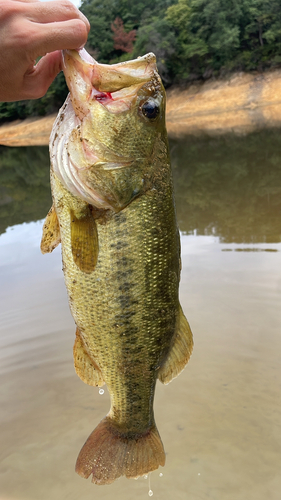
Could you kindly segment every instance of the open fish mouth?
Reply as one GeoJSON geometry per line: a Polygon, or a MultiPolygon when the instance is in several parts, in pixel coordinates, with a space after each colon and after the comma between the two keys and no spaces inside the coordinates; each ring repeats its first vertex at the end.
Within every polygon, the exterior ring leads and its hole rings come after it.
{"type": "Polygon", "coordinates": [[[71,95],[72,104],[77,116],[81,119],[89,112],[89,103],[94,100],[97,101],[112,113],[119,113],[129,110],[137,95],[139,88],[145,83],[151,81],[156,75],[159,80],[156,64],[156,58],[154,54],[150,53],[131,61],[109,65],[97,63],[85,49],[79,51],[71,50],[63,50],[63,69],[71,95]]]}

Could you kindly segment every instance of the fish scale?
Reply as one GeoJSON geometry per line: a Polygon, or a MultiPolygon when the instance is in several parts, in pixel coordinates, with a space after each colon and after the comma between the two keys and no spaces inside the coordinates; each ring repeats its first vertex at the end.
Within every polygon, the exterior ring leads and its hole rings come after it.
{"type": "Polygon", "coordinates": [[[138,433],[142,433],[148,426],[147,422],[153,419],[153,412],[150,391],[151,381],[143,380],[143,387],[148,386],[148,390],[142,393],[142,419],[135,417],[133,404],[134,394],[133,388],[141,373],[135,373],[136,359],[141,365],[141,372],[147,371],[151,380],[156,380],[157,373],[153,366],[159,365],[168,350],[174,329],[175,317],[174,303],[177,298],[177,280],[172,281],[170,277],[173,272],[178,280],[179,270],[179,242],[174,218],[173,201],[168,199],[167,192],[162,197],[162,204],[157,190],[135,200],[120,214],[114,215],[107,224],[101,224],[96,220],[98,230],[99,254],[94,280],[91,275],[85,276],[77,267],[72,256],[68,205],[64,199],[73,195],[64,190],[59,181],[52,180],[54,198],[60,200],[55,207],[61,225],[62,241],[69,243],[62,246],[63,262],[68,262],[64,270],[68,292],[71,297],[71,311],[82,336],[84,331],[91,331],[91,336],[84,339],[91,355],[97,362],[112,397],[113,405],[129,429],[133,425],[138,433]],[[155,237],[155,226],[159,212],[164,219],[166,227],[161,223],[161,236],[155,237]],[[123,266],[124,258],[130,260],[130,270],[123,266]],[[56,195],[56,181],[59,185],[58,190],[60,194],[56,195]],[[65,202],[60,203],[61,192],[65,202]],[[117,368],[121,358],[121,370],[117,368]],[[174,262],[167,265],[167,259],[174,262]],[[88,298],[85,302],[85,291],[88,298]],[[125,247],[121,244],[125,240],[125,247]],[[172,302],[173,308],[169,307],[172,302]]]}

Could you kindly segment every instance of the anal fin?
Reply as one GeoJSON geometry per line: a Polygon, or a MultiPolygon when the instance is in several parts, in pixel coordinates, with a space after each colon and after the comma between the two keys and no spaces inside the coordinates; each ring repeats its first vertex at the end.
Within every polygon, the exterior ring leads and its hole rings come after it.
{"type": "Polygon", "coordinates": [[[163,384],[167,384],[180,374],[186,365],[191,355],[193,347],[193,336],[189,325],[180,306],[175,333],[169,353],[163,364],[160,368],[158,374],[158,378],[163,384]]]}
{"type": "Polygon", "coordinates": [[[73,210],[71,212],[71,245],[73,258],[75,263],[82,272],[89,273],[93,272],[97,263],[98,257],[98,236],[96,224],[94,217],[92,215],[89,207],[88,206],[86,212],[81,215],[75,214],[73,210]]]}
{"type": "Polygon", "coordinates": [[[45,222],[43,226],[43,233],[41,241],[41,251],[43,254],[52,252],[58,245],[61,241],[60,233],[60,229],[58,219],[54,207],[52,206],[47,215],[45,222]]]}
{"type": "Polygon", "coordinates": [[[73,350],[75,371],[80,378],[83,382],[89,385],[96,386],[100,386],[104,385],[104,381],[100,370],[93,360],[90,357],[86,350],[78,328],[77,327],[76,333],[76,337],[73,350]]]}

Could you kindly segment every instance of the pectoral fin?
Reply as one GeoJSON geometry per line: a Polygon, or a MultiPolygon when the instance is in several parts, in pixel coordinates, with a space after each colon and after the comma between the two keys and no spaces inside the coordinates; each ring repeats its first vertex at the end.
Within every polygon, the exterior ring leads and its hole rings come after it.
{"type": "Polygon", "coordinates": [[[180,306],[174,339],[167,357],[163,364],[160,368],[158,374],[158,378],[163,384],[167,384],[172,381],[173,378],[177,377],[184,368],[188,361],[191,355],[193,347],[193,336],[189,325],[180,306]]]}
{"type": "Polygon", "coordinates": [[[52,206],[47,215],[45,222],[43,226],[43,233],[41,243],[41,251],[43,254],[52,252],[58,245],[61,241],[60,233],[60,229],[58,219],[54,207],[52,206]]]}
{"type": "Polygon", "coordinates": [[[74,211],[71,211],[71,245],[74,261],[81,271],[87,273],[93,272],[97,263],[98,257],[98,236],[96,223],[88,206],[86,212],[79,217],[75,215],[74,211]]]}
{"type": "Polygon", "coordinates": [[[80,378],[83,382],[89,385],[96,386],[100,386],[104,385],[102,374],[100,370],[93,360],[90,357],[86,350],[78,328],[77,327],[76,333],[76,337],[73,350],[75,371],[80,378]]]}

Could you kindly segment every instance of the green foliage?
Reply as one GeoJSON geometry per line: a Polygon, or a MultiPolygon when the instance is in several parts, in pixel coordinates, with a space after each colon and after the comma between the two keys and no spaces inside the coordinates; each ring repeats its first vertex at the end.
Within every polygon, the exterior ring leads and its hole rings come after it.
{"type": "Polygon", "coordinates": [[[87,48],[90,48],[89,52],[96,58],[98,58],[99,62],[106,63],[114,54],[114,47],[113,34],[111,28],[111,24],[118,15],[118,12],[115,0],[103,0],[102,2],[99,0],[84,0],[81,7],[81,10],[88,19],[91,25],[91,29],[88,38],[88,43],[87,48]]]}
{"type": "Polygon", "coordinates": [[[234,0],[180,0],[177,4],[171,7],[167,10],[166,17],[171,27],[177,33],[177,54],[178,56],[176,76],[180,78],[188,78],[189,74],[194,73],[196,77],[203,76],[210,67],[212,71],[218,70],[225,64],[236,56],[239,45],[239,21],[241,17],[241,10],[238,2],[234,0]]]}
{"type": "Polygon", "coordinates": [[[176,54],[174,72],[174,78],[179,81],[196,77],[208,77],[212,74],[233,70],[247,70],[262,69],[280,63],[281,59],[281,5],[279,0],[179,0],[176,4],[167,9],[166,18],[177,39],[176,54]]]}
{"type": "Polygon", "coordinates": [[[276,63],[280,60],[281,52],[281,5],[279,0],[250,0],[242,4],[243,16],[243,21],[241,24],[241,50],[240,60],[244,61],[244,47],[246,50],[246,69],[254,69],[276,63]]]}
{"type": "MultiPolygon", "coordinates": [[[[90,21],[91,28],[86,49],[101,63],[114,63],[136,57],[152,51],[156,54],[159,72],[166,86],[175,83],[185,83],[194,79],[205,78],[237,70],[251,71],[281,65],[281,0],[154,0],[102,0],[82,0],[81,10],[90,21]],[[118,19],[119,25],[114,25],[118,19]]],[[[64,77],[61,73],[41,100],[33,101],[26,101],[15,103],[0,103],[0,122],[35,115],[45,115],[57,109],[62,105],[67,93],[64,77]]]]}
{"type": "MultiPolygon", "coordinates": [[[[119,50],[114,49],[114,33],[112,29],[112,24],[118,17],[124,22],[124,29],[127,34],[134,30],[138,30],[138,38],[136,48],[131,56],[137,52],[137,56],[141,55],[147,51],[146,47],[152,44],[154,51],[158,49],[158,42],[163,45],[162,41],[163,37],[163,30],[168,31],[168,39],[173,38],[173,35],[164,20],[166,9],[176,0],[157,0],[155,3],[150,0],[106,0],[102,2],[98,0],[84,0],[81,6],[81,10],[89,20],[91,25],[91,30],[88,39],[87,49],[97,58],[99,62],[117,62],[119,57],[124,61],[123,55],[119,50]],[[164,24],[164,28],[160,23],[164,24]]],[[[165,48],[161,45],[160,52],[166,54],[165,48]]]]}
{"type": "Polygon", "coordinates": [[[150,24],[141,26],[138,31],[138,34],[133,53],[133,57],[138,57],[138,55],[153,52],[156,56],[158,70],[163,80],[164,84],[170,84],[172,80],[171,78],[172,70],[171,60],[176,51],[176,39],[174,34],[169,29],[168,22],[164,19],[160,19],[155,17],[150,24]]]}

